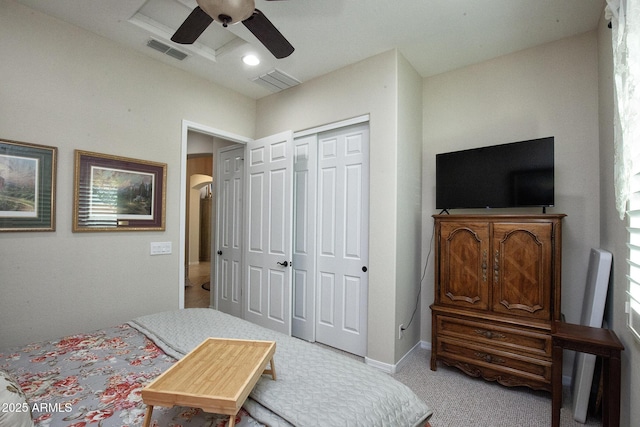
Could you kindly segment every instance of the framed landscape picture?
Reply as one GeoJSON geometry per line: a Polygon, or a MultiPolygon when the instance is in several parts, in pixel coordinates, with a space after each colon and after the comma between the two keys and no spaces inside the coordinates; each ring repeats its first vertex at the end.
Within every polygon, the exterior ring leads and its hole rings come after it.
{"type": "Polygon", "coordinates": [[[83,151],[75,150],[73,232],[92,231],[165,231],[166,179],[167,164],[83,151]]]}
{"type": "Polygon", "coordinates": [[[57,154],[57,148],[43,145],[0,139],[0,232],[12,231],[55,231],[56,158],[57,154]]]}

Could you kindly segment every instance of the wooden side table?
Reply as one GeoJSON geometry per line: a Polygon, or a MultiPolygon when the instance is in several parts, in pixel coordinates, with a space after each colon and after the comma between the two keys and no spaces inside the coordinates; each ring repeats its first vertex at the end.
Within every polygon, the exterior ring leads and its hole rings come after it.
{"type": "Polygon", "coordinates": [[[559,427],[560,421],[560,412],[562,405],[562,378],[563,350],[570,350],[602,356],[603,361],[603,410],[603,427],[618,427],[620,418],[620,388],[621,366],[621,351],[625,349],[613,330],[598,328],[561,322],[554,322],[552,336],[553,353],[552,374],[552,427],[559,427]]]}

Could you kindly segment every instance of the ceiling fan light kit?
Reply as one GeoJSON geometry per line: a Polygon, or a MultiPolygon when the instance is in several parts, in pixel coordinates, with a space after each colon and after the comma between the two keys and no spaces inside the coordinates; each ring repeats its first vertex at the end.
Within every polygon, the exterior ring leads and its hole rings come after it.
{"type": "Polygon", "coordinates": [[[292,54],[295,49],[288,41],[260,10],[256,9],[254,0],[196,0],[198,4],[170,39],[174,42],[184,44],[193,44],[198,38],[214,20],[221,23],[225,27],[240,22],[278,59],[284,58],[292,54]]]}
{"type": "Polygon", "coordinates": [[[198,5],[212,18],[216,21],[221,23],[225,27],[245,20],[250,17],[255,9],[255,4],[254,0],[197,0],[198,5]]]}
{"type": "Polygon", "coordinates": [[[260,64],[260,60],[256,55],[250,54],[242,57],[242,61],[247,65],[251,66],[255,66],[260,64]]]}

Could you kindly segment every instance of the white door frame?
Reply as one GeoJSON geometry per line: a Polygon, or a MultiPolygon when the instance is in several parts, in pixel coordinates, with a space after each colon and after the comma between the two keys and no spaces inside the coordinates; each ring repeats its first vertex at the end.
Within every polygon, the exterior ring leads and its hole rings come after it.
{"type": "Polygon", "coordinates": [[[370,114],[365,114],[363,115],[340,121],[331,123],[324,125],[299,131],[293,133],[293,137],[294,139],[314,134],[322,133],[328,131],[336,130],[342,128],[357,124],[365,123],[370,121],[370,114]]]}
{"type": "Polygon", "coordinates": [[[182,120],[181,139],[180,181],[179,220],[180,227],[179,248],[179,279],[178,283],[179,289],[179,308],[183,310],[184,306],[185,267],[184,266],[186,237],[185,232],[185,228],[181,225],[186,223],[186,207],[187,169],[187,152],[188,132],[192,131],[205,134],[238,143],[246,144],[253,139],[235,134],[219,129],[186,120],[182,120]]]}

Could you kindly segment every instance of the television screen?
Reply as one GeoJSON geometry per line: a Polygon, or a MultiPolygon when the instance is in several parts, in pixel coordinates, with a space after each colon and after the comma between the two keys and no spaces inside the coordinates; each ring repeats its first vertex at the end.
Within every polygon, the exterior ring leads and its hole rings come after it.
{"type": "Polygon", "coordinates": [[[554,137],[531,140],[438,154],[436,156],[436,209],[532,207],[545,207],[554,205],[554,137]]]}

